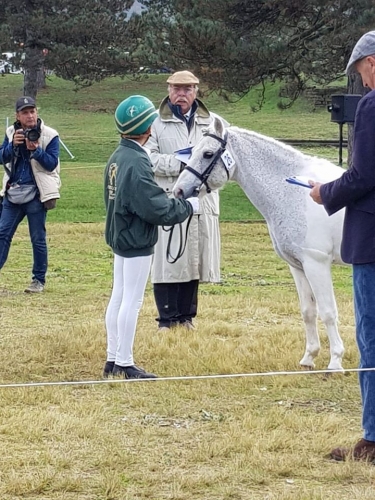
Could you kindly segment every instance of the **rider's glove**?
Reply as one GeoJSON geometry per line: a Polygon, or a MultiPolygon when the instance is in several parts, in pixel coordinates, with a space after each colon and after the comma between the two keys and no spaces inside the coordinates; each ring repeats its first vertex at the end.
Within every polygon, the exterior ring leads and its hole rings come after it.
{"type": "Polygon", "coordinates": [[[199,201],[198,197],[190,197],[192,198],[187,198],[186,201],[190,203],[193,209],[193,213],[197,213],[199,210],[199,201]]]}

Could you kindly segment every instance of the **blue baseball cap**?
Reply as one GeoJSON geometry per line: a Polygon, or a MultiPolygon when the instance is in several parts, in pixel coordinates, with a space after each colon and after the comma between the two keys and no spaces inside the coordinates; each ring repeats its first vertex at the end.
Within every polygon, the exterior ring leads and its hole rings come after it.
{"type": "Polygon", "coordinates": [[[18,112],[22,110],[23,109],[31,107],[32,108],[36,108],[36,104],[35,100],[31,97],[27,96],[24,96],[17,99],[15,107],[16,112],[18,112]]]}

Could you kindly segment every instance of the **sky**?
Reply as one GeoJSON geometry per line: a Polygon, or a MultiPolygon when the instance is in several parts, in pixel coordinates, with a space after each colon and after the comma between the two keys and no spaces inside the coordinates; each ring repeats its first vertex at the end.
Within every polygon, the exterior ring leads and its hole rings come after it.
{"type": "Polygon", "coordinates": [[[136,14],[140,14],[141,12],[145,7],[137,0],[135,0],[133,5],[129,11],[128,16],[129,16],[134,13],[136,14]]]}

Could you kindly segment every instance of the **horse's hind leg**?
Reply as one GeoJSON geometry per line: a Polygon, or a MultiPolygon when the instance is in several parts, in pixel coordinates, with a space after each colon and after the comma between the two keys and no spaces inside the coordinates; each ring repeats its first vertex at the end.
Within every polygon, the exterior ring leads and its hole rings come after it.
{"type": "Polygon", "coordinates": [[[306,347],[304,355],[300,362],[301,366],[311,369],[315,368],[314,359],[319,354],[320,348],[320,342],[317,327],[317,308],[315,298],[309,283],[303,271],[289,266],[297,288],[301,312],[305,326],[306,340],[306,347]]]}
{"type": "Polygon", "coordinates": [[[304,260],[303,266],[306,277],[308,280],[316,300],[319,316],[325,326],[330,345],[330,361],[327,369],[336,370],[342,370],[342,360],[344,352],[344,346],[338,330],[338,317],[337,308],[332,281],[330,264],[327,259],[323,260],[320,255],[320,260],[308,258],[304,260]]]}

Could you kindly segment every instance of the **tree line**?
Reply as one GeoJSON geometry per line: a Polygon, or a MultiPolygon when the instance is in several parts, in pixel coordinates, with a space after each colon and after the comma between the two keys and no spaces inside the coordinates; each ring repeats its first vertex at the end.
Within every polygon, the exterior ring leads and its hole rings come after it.
{"type": "Polygon", "coordinates": [[[36,97],[45,66],[61,77],[73,81],[78,86],[84,86],[111,76],[135,75],[141,66],[156,68],[167,66],[175,70],[187,68],[199,75],[208,87],[228,97],[244,95],[253,87],[277,80],[283,81],[292,103],[308,84],[326,85],[342,75],[352,49],[359,36],[375,26],[375,6],[371,0],[142,0],[144,8],[140,13],[129,15],[135,0],[0,0],[0,44],[3,51],[16,52],[15,61],[21,62],[25,72],[24,93],[36,97]]]}

